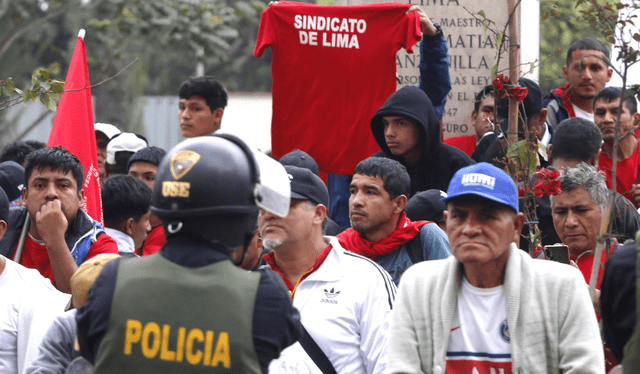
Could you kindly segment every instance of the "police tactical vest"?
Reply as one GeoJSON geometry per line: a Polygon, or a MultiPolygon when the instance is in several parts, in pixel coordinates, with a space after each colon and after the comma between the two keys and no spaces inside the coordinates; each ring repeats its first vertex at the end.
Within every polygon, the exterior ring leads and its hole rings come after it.
{"type": "Polygon", "coordinates": [[[262,373],[254,348],[252,331],[254,306],[260,278],[260,274],[247,272],[235,266],[228,260],[197,268],[187,268],[166,260],[159,253],[148,257],[122,259],[119,266],[108,329],[103,338],[95,363],[95,373],[244,373],[262,373]]]}

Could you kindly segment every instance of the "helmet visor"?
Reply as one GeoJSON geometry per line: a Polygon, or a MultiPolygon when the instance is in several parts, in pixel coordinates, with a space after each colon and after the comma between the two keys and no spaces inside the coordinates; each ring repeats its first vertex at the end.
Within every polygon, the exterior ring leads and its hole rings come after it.
{"type": "Polygon", "coordinates": [[[255,156],[258,166],[260,174],[260,183],[255,186],[254,193],[255,204],[259,207],[267,211],[280,217],[285,217],[288,215],[291,197],[290,186],[290,182],[286,171],[280,163],[269,157],[259,152],[252,150],[255,156]]]}

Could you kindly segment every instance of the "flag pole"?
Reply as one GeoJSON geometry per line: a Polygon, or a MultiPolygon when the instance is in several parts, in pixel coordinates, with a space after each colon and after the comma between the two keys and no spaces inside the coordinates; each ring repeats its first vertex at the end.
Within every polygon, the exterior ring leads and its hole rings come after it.
{"type": "Polygon", "coordinates": [[[21,255],[23,251],[25,240],[26,242],[26,236],[29,230],[30,222],[30,216],[28,212],[27,211],[25,218],[25,219],[19,240],[16,250],[16,252],[13,261],[17,262],[15,263],[20,263],[21,255]]]}
{"type": "Polygon", "coordinates": [[[99,168],[98,164],[91,93],[91,86],[84,39],[86,33],[86,29],[80,29],[65,81],[64,91],[61,95],[49,138],[47,146],[62,146],[79,159],[84,169],[84,178],[78,183],[84,191],[83,209],[95,220],[103,222],[99,180],[99,168]]]}

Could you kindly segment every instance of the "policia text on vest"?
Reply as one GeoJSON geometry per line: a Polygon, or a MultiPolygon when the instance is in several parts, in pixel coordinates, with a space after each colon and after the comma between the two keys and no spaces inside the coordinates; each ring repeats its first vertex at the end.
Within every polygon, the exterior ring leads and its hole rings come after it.
{"type": "Polygon", "coordinates": [[[210,330],[204,331],[197,328],[188,329],[184,327],[178,327],[177,340],[170,340],[172,326],[166,324],[162,326],[154,322],[149,322],[144,325],[138,320],[128,319],[126,325],[126,330],[123,354],[128,355],[141,355],[145,358],[176,362],[186,362],[192,365],[199,365],[217,367],[221,365],[226,368],[230,368],[231,364],[229,345],[229,334],[223,331],[218,333],[210,330]]]}
{"type": "Polygon", "coordinates": [[[254,305],[261,276],[256,272],[247,272],[238,268],[229,259],[196,268],[186,268],[157,255],[120,260],[115,285],[109,318],[109,326],[100,344],[95,361],[96,374],[123,374],[122,368],[127,368],[126,373],[177,373],[260,373],[260,367],[253,343],[252,328],[254,305]]]}

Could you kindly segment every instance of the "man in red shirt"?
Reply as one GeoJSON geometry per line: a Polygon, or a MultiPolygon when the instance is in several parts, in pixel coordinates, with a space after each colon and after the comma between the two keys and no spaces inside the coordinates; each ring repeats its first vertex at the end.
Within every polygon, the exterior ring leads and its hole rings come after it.
{"type": "MultiPolygon", "coordinates": [[[[640,190],[637,181],[640,164],[640,149],[637,137],[634,132],[634,121],[640,118],[637,108],[636,99],[632,96],[626,96],[620,114],[620,120],[618,136],[616,183],[616,191],[624,196],[632,202],[636,208],[640,207],[640,190]]],[[[594,101],[594,121],[602,133],[603,144],[599,159],[599,170],[605,171],[607,187],[612,188],[613,146],[615,135],[615,125],[617,120],[621,94],[621,89],[616,87],[607,87],[599,92],[594,101]]]]}
{"type": "MultiPolygon", "coordinates": [[[[590,281],[591,273],[595,250],[598,243],[598,236],[608,192],[603,182],[602,176],[591,166],[581,163],[575,168],[565,168],[559,179],[561,183],[562,194],[552,197],[551,206],[554,225],[561,241],[568,246],[571,260],[575,262],[583,274],[586,282],[590,281]]],[[[597,285],[599,286],[603,271],[602,267],[599,272],[597,285]]],[[[602,263],[606,260],[603,252],[602,263]]]]}
{"type": "MultiPolygon", "coordinates": [[[[609,193],[604,184],[604,178],[595,168],[583,162],[574,168],[565,168],[559,178],[561,185],[562,193],[551,198],[552,215],[555,228],[561,241],[568,246],[571,261],[573,261],[581,272],[587,284],[590,284],[593,264],[595,260],[595,251],[597,247],[599,231],[609,193]]],[[[603,251],[598,261],[600,265],[598,271],[595,296],[593,301],[596,314],[600,320],[600,290],[606,259],[606,251],[603,251]]],[[[609,348],[605,346],[605,355],[606,373],[616,364],[615,359],[609,348]]],[[[611,250],[615,248],[617,244],[614,240],[611,250]]]]}
{"type": "Polygon", "coordinates": [[[25,165],[25,184],[22,197],[25,206],[12,208],[10,218],[8,232],[0,243],[0,251],[26,267],[36,269],[62,292],[70,293],[70,279],[80,264],[89,258],[101,253],[118,253],[117,243],[106,234],[100,224],[94,220],[81,208],[84,200],[82,185],[84,178],[84,171],[78,158],[62,147],[42,148],[30,154],[25,165]],[[22,246],[17,245],[25,224],[29,230],[22,246]]]}
{"type": "MultiPolygon", "coordinates": [[[[166,153],[164,149],[154,146],[150,146],[139,150],[128,160],[128,175],[133,176],[143,181],[153,190],[159,165],[166,153]]],[[[144,242],[142,247],[136,251],[138,255],[145,256],[153,254],[159,251],[166,241],[164,230],[161,220],[156,215],[152,214],[149,221],[150,221],[152,229],[144,242]]]]}

